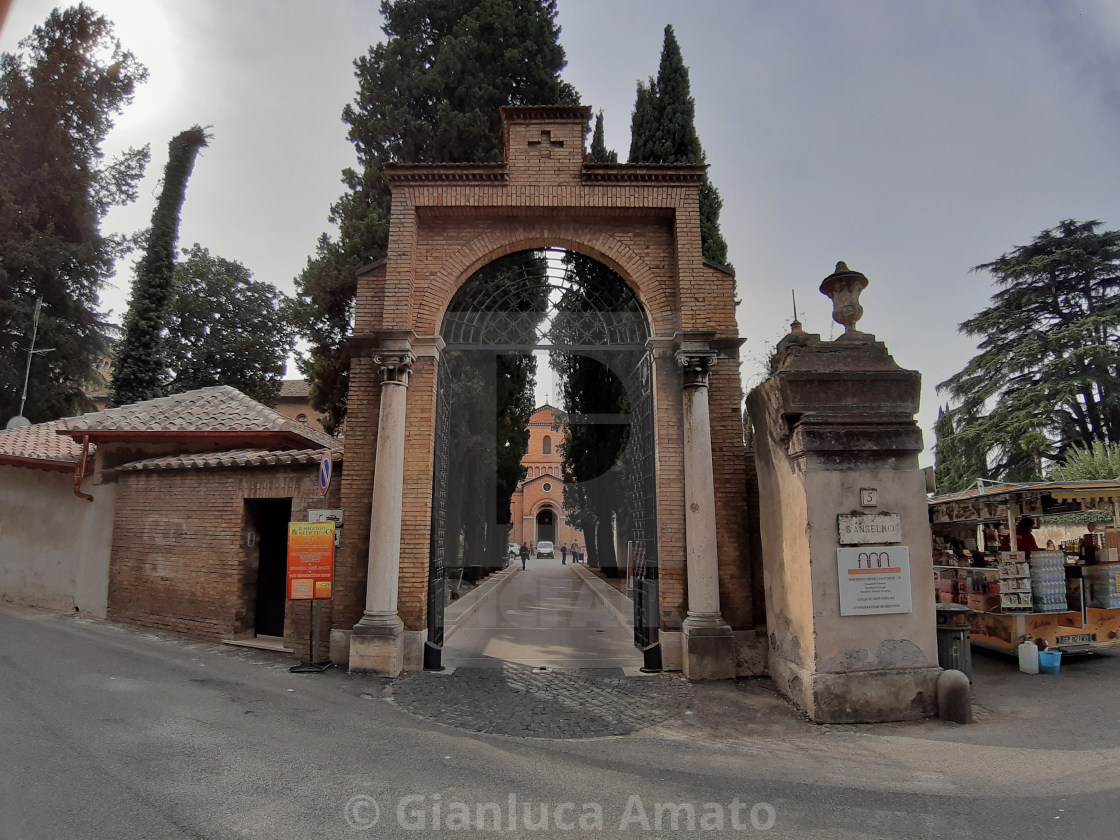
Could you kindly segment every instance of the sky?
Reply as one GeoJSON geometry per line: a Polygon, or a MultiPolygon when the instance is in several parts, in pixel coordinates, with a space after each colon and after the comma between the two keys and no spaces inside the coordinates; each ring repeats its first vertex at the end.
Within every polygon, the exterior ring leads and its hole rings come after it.
{"type": "MultiPolygon", "coordinates": [[[[1120,227],[1120,4],[1102,0],[943,2],[792,0],[557,0],[568,63],[563,75],[595,110],[604,110],[607,144],[626,159],[636,82],[656,74],[665,25],[672,23],[691,74],[697,128],[724,205],[720,223],[737,276],[744,384],[761,382],[766,360],[792,318],[791,290],[806,331],[833,338],[843,330],[831,321],[831,303],[817,289],[840,259],[869,277],[860,329],[884,341],[899,365],[922,373],[923,464],[931,463],[939,384],[964,367],[977,348],[956,326],[986,306],[994,289],[989,276],[969,270],[1029,241],[1064,218],[1099,219],[1109,228],[1120,227]]],[[[90,0],[152,74],[108,138],[108,153],[151,142],[152,162],[138,202],[109,215],[106,228],[129,233],[149,223],[171,136],[196,123],[209,126],[214,139],[196,163],[182,216],[180,245],[199,243],[290,293],[320,234],[333,232],[327,210],[343,191],[339,172],[356,160],[340,112],[356,93],[352,61],[385,36],[374,0],[90,0]]],[[[0,50],[10,51],[57,3],[15,0],[0,36],[0,50]]],[[[102,303],[120,316],[126,308],[131,270],[125,263],[102,303]]]]}

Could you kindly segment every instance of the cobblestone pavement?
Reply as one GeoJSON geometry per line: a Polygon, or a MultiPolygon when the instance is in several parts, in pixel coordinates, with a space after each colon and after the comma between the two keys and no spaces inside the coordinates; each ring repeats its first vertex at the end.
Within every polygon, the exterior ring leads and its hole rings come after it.
{"type": "Polygon", "coordinates": [[[589,738],[624,735],[686,715],[693,697],[693,687],[679,675],[625,677],[620,669],[540,670],[508,662],[499,668],[460,668],[449,674],[410,671],[391,681],[386,680],[380,699],[419,717],[471,732],[551,739],[589,738]]]}

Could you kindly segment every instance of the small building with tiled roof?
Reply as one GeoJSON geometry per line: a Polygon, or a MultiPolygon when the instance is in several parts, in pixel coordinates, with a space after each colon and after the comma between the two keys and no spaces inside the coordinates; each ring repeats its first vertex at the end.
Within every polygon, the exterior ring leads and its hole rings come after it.
{"type": "Polygon", "coordinates": [[[322,425],[323,415],[312,408],[310,401],[310,385],[306,379],[284,379],[281,384],[281,390],[279,399],[275,408],[277,412],[297,422],[305,424],[322,432],[322,425]]]}
{"type": "Polygon", "coordinates": [[[284,415],[227,386],[215,386],[0,433],[0,597],[8,600],[62,608],[204,640],[244,642],[288,650],[307,645],[308,605],[285,601],[286,538],[289,521],[307,521],[309,510],[338,508],[338,477],[324,496],[317,487],[320,464],[326,457],[340,471],[342,444],[315,427],[284,415]]]}

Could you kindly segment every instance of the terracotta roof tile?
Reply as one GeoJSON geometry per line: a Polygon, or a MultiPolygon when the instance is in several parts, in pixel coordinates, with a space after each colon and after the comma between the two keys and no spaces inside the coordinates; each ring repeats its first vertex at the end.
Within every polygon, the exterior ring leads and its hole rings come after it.
{"type": "Polygon", "coordinates": [[[308,398],[310,389],[309,384],[305,379],[294,379],[290,380],[283,380],[281,384],[281,390],[280,394],[281,398],[308,398]]]}
{"type": "MultiPolygon", "coordinates": [[[[225,467],[255,467],[264,466],[317,464],[327,449],[285,450],[244,449],[221,452],[164,456],[139,460],[122,465],[119,469],[123,471],[197,469],[225,467]]],[[[332,451],[332,461],[340,461],[343,453],[336,449],[332,451]]]]}
{"type": "Polygon", "coordinates": [[[108,409],[62,420],[59,432],[67,434],[97,433],[190,432],[284,432],[297,435],[319,446],[333,449],[342,446],[337,440],[305,424],[296,422],[261,404],[230,386],[214,386],[188,392],[108,409]]]}
{"type": "Polygon", "coordinates": [[[77,465],[80,460],[82,447],[77,441],[70,437],[60,436],[57,432],[65,421],[57,420],[9,430],[0,431],[0,459],[40,460],[45,462],[77,465]]]}

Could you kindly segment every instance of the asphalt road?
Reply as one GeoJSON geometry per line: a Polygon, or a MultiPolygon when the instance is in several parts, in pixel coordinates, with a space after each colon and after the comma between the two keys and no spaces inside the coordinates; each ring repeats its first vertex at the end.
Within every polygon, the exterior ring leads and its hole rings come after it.
{"type": "MultiPolygon", "coordinates": [[[[1030,684],[1007,677],[1009,687],[989,689],[984,721],[965,728],[935,721],[905,725],[820,727],[805,722],[761,681],[696,686],[680,716],[627,736],[560,740],[478,734],[440,724],[392,705],[390,682],[332,671],[319,675],[290,675],[287,661],[256,653],[162,638],[96,621],[0,606],[0,840],[132,838],[383,838],[444,836],[589,837],[960,838],[1046,838],[1112,840],[1120,834],[1120,657],[1099,658],[1067,681],[1030,684]],[[1050,692],[1045,713],[1031,714],[1032,691],[1050,692]],[[695,811],[695,830],[689,830],[689,807],[695,811]]],[[[980,663],[999,679],[1008,665],[980,663]]]]}

